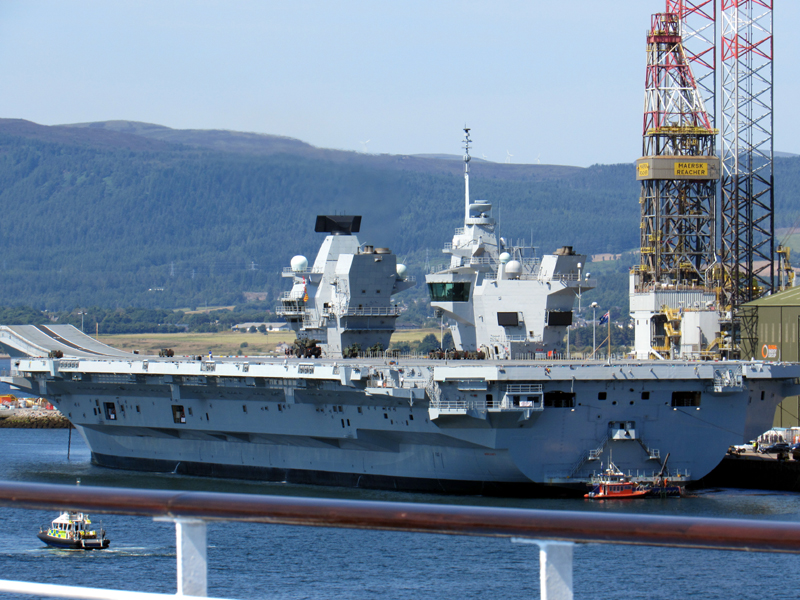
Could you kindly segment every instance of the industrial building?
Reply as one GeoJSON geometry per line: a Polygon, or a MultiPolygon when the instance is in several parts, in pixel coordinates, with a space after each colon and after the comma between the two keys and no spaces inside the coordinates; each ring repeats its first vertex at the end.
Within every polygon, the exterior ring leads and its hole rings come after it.
{"type": "MultiPolygon", "coordinates": [[[[783,291],[751,302],[741,307],[741,355],[743,359],[750,358],[757,360],[772,361],[797,362],[800,357],[798,346],[798,329],[800,325],[800,287],[793,287],[783,291]]],[[[785,427],[800,426],[800,396],[786,398],[777,409],[774,423],[776,427],[785,427]]]]}

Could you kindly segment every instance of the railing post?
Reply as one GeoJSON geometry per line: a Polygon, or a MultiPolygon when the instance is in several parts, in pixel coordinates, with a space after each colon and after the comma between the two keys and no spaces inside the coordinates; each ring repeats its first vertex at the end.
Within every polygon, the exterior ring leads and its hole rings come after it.
{"type": "Polygon", "coordinates": [[[540,600],[573,600],[573,551],[574,543],[536,540],[525,538],[512,538],[512,543],[537,544],[540,549],[540,600]]]}
{"type": "Polygon", "coordinates": [[[553,542],[539,541],[540,553],[540,578],[541,600],[573,600],[573,542],[553,542]]]}
{"type": "Polygon", "coordinates": [[[177,565],[177,596],[207,596],[207,536],[206,523],[198,519],[184,519],[178,518],[174,520],[176,529],[177,565]]]}

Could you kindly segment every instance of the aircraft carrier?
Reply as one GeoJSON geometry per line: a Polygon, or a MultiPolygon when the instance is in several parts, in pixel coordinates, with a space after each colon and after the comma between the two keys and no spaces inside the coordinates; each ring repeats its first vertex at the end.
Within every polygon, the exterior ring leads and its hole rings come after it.
{"type": "Polygon", "coordinates": [[[582,269],[586,258],[567,247],[537,258],[530,248],[513,246],[497,235],[491,203],[469,197],[469,134],[466,129],[464,224],[443,248],[451,263],[425,277],[433,307],[451,320],[459,360],[400,357],[386,352],[399,310],[391,295],[416,284],[388,248],[364,244],[357,239],[361,217],[319,216],[315,230],[326,235],[312,265],[304,256],[295,256],[284,273],[292,288],[282,296],[279,310],[303,342],[297,353],[322,357],[236,358],[142,356],[115,350],[67,325],[0,327],[0,343],[12,356],[12,370],[0,379],[28,392],[48,399],[74,424],[91,450],[93,462],[106,467],[262,480],[432,492],[531,496],[585,488],[586,482],[611,459],[626,473],[645,478],[659,471],[667,453],[672,477],[688,483],[704,477],[720,462],[729,446],[749,440],[770,427],[776,406],[784,397],[800,393],[800,365],[777,362],[685,360],[566,360],[564,342],[576,297],[595,286],[582,269]]]}

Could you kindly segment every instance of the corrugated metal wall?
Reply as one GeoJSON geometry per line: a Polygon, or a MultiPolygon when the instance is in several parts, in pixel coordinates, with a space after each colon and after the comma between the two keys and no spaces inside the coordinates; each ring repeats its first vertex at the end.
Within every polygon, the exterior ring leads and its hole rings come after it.
{"type": "MultiPolygon", "coordinates": [[[[788,303],[784,305],[779,304],[780,294],[747,306],[745,319],[754,319],[756,337],[742,343],[742,359],[754,358],[758,360],[796,362],[800,361],[800,352],[798,348],[798,333],[800,333],[800,305],[788,303]],[[765,300],[771,304],[766,305],[765,300]]],[[[780,427],[800,426],[800,397],[794,396],[784,400],[776,411],[774,425],[780,427]]]]}

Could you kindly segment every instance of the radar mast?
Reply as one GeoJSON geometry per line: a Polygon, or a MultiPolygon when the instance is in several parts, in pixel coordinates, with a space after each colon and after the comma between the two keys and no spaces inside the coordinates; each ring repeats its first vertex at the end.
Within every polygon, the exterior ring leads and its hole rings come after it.
{"type": "Polygon", "coordinates": [[[469,207],[470,203],[469,196],[469,163],[471,159],[469,151],[471,141],[469,132],[471,130],[465,126],[463,130],[465,131],[464,145],[465,153],[464,158],[465,168],[465,172],[464,176],[465,180],[465,225],[469,215],[469,207]]]}

